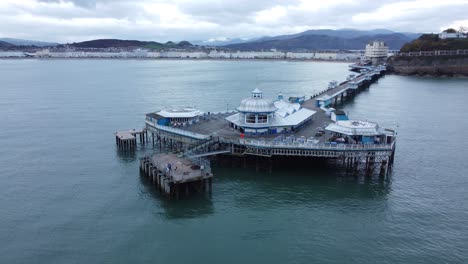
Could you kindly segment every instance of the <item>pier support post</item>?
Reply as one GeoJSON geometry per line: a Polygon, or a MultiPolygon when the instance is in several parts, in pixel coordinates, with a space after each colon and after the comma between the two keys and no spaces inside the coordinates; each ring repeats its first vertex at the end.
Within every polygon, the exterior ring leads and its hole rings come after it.
{"type": "Polygon", "coordinates": [[[380,173],[378,174],[382,177],[383,176],[385,176],[386,169],[387,165],[387,160],[383,160],[381,164],[380,173]]]}

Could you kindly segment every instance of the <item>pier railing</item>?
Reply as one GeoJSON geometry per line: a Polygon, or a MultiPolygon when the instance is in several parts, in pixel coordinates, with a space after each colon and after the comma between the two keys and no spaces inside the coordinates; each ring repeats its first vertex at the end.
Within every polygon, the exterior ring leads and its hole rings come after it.
{"type": "Polygon", "coordinates": [[[286,142],[282,142],[266,141],[245,139],[241,139],[237,142],[242,145],[255,147],[268,148],[278,148],[291,149],[314,150],[324,150],[357,151],[391,151],[394,146],[394,141],[390,144],[341,144],[323,143],[303,142],[305,143],[293,142],[292,143],[286,142]]]}
{"type": "Polygon", "coordinates": [[[407,52],[401,52],[395,54],[398,56],[411,56],[409,57],[418,56],[449,56],[464,55],[468,55],[468,49],[465,49],[461,50],[443,50],[427,51],[407,52]]]}
{"type": "Polygon", "coordinates": [[[210,136],[197,133],[181,129],[168,126],[159,125],[153,122],[146,120],[146,124],[151,126],[157,129],[167,132],[179,135],[196,139],[200,140],[204,140],[209,138],[210,136]]]}

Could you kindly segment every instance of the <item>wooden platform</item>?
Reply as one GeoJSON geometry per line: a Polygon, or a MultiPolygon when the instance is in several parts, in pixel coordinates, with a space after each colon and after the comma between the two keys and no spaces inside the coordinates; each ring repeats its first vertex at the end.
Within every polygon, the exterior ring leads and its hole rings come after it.
{"type": "Polygon", "coordinates": [[[211,178],[212,176],[210,168],[203,166],[203,169],[199,164],[195,164],[191,160],[178,157],[174,154],[157,154],[153,156],[152,155],[151,160],[152,164],[157,167],[160,171],[164,173],[168,176],[172,177],[172,183],[176,184],[204,179],[211,178]],[[168,165],[171,164],[171,170],[168,170],[168,165]]]}
{"type": "Polygon", "coordinates": [[[207,189],[211,192],[212,181],[213,173],[212,175],[209,162],[202,162],[202,159],[198,159],[198,163],[196,159],[181,158],[173,154],[156,154],[151,156],[142,158],[140,161],[140,169],[141,173],[149,178],[157,187],[160,192],[170,198],[174,198],[179,199],[180,194],[184,192],[187,197],[190,193],[197,192],[202,192],[207,189]]]}
{"type": "Polygon", "coordinates": [[[118,131],[114,133],[116,136],[117,137],[121,140],[135,139],[137,134],[141,134],[145,132],[142,130],[138,130],[132,129],[134,130],[130,130],[118,131]]]}
{"type": "Polygon", "coordinates": [[[135,150],[137,145],[137,138],[136,136],[138,135],[140,139],[140,143],[144,144],[148,140],[147,135],[147,130],[145,129],[135,130],[137,129],[131,129],[133,130],[128,130],[118,131],[114,132],[114,133],[116,140],[116,144],[119,148],[121,150],[135,150]]]}

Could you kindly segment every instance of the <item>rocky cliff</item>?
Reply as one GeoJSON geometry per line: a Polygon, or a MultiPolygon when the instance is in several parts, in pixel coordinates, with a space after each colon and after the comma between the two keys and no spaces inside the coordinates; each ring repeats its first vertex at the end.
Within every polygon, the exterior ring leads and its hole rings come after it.
{"type": "Polygon", "coordinates": [[[410,75],[419,75],[442,76],[468,76],[468,55],[463,56],[429,56],[411,57],[397,56],[391,57],[388,61],[388,70],[397,74],[410,75]]]}

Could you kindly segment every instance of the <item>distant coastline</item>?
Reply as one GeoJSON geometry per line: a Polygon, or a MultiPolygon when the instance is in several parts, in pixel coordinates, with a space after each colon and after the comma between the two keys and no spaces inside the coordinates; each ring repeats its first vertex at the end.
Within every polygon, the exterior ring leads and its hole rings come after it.
{"type": "Polygon", "coordinates": [[[63,57],[47,57],[49,58],[41,57],[0,57],[0,60],[133,60],[156,61],[273,61],[296,62],[322,62],[345,63],[352,63],[356,62],[355,60],[323,59],[302,59],[280,58],[243,58],[245,59],[237,58],[136,58],[138,57],[123,58],[109,57],[111,58],[88,57],[71,57],[67,58],[63,57]]]}

